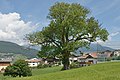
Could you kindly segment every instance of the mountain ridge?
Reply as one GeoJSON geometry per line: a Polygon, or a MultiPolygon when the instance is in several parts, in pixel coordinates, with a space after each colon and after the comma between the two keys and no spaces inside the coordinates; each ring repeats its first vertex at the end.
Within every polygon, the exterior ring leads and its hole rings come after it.
{"type": "Polygon", "coordinates": [[[77,50],[77,53],[79,53],[79,51],[87,53],[94,52],[102,52],[107,50],[112,51],[116,50],[114,49],[109,47],[103,46],[99,44],[92,43],[92,45],[91,43],[89,49],[85,48],[86,47],[80,48],[77,50]]]}
{"type": "Polygon", "coordinates": [[[22,54],[28,57],[36,57],[38,52],[39,51],[31,48],[26,48],[23,46],[21,46],[15,43],[4,41],[0,41],[0,53],[9,53],[22,54]]]}

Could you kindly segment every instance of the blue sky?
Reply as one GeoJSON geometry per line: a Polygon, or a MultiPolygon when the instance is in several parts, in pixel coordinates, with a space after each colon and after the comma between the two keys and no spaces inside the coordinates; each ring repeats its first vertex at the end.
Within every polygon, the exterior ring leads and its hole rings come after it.
{"type": "MultiPolygon", "coordinates": [[[[90,9],[91,13],[91,15],[95,17],[101,23],[102,23],[103,28],[106,28],[110,34],[109,39],[108,41],[104,43],[102,42],[99,43],[105,45],[112,47],[113,48],[120,48],[120,14],[120,0],[0,0],[0,10],[1,16],[5,17],[4,14],[5,14],[9,17],[10,17],[12,23],[7,23],[8,25],[12,24],[12,25],[16,23],[14,21],[18,22],[22,25],[24,25],[28,27],[32,27],[32,29],[41,30],[42,28],[42,27],[46,26],[49,22],[46,17],[48,14],[50,6],[51,6],[56,2],[62,2],[75,3],[79,3],[89,9],[90,9]],[[33,28],[32,26],[37,24],[37,28],[33,28]],[[11,18],[10,16],[15,17],[16,15],[16,19],[11,18]],[[12,14],[15,13],[17,14],[12,14]],[[33,25],[31,26],[29,25],[33,25]]],[[[11,34],[15,33],[14,34],[14,36],[10,36],[10,38],[16,38],[17,37],[19,39],[23,37],[22,35],[19,35],[19,37],[16,35],[15,34],[18,34],[13,29],[13,25],[11,30],[13,33],[12,33],[9,31],[9,33],[5,33],[7,32],[8,32],[5,28],[4,31],[2,27],[0,27],[1,31],[1,35],[2,34],[4,33],[6,35],[11,33],[11,34]]],[[[5,41],[10,40],[10,39],[6,38],[1,38],[5,41]]],[[[7,18],[6,20],[2,19],[2,21],[8,22],[7,18]]],[[[16,39],[16,43],[20,44],[19,43],[16,39]]],[[[11,40],[12,43],[13,42],[15,41],[11,39],[11,40]]],[[[33,30],[30,29],[32,33],[33,30]]],[[[22,40],[20,40],[21,42],[22,45],[22,40]]],[[[11,29],[11,26],[7,26],[10,27],[11,29]]],[[[2,25],[1,23],[0,25],[2,25]]]]}

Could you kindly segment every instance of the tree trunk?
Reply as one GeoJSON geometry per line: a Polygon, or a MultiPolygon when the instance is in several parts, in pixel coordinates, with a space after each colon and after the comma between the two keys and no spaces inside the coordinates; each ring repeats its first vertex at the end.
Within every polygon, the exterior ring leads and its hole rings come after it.
{"type": "Polygon", "coordinates": [[[66,70],[70,69],[69,64],[70,64],[69,61],[69,53],[65,54],[64,53],[62,60],[63,67],[62,70],[66,70]]]}

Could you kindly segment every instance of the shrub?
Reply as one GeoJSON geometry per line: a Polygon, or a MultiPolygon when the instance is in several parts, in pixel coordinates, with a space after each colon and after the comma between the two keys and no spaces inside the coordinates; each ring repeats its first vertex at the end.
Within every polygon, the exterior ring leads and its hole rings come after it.
{"type": "Polygon", "coordinates": [[[107,61],[111,61],[113,59],[109,57],[108,59],[107,57],[107,61]]]}
{"type": "Polygon", "coordinates": [[[45,68],[49,67],[49,64],[43,64],[43,68],[45,68]]]}
{"type": "Polygon", "coordinates": [[[43,64],[39,64],[37,67],[38,69],[43,68],[43,64]]]}
{"type": "Polygon", "coordinates": [[[112,60],[120,60],[120,56],[114,56],[113,55],[112,60]]]}
{"type": "Polygon", "coordinates": [[[118,55],[117,60],[120,60],[120,56],[119,57],[118,55]]]}
{"type": "Polygon", "coordinates": [[[74,62],[70,64],[70,68],[78,68],[79,67],[79,63],[78,62],[74,62]]]}
{"type": "Polygon", "coordinates": [[[11,75],[13,77],[19,76],[19,77],[23,76],[24,77],[28,76],[32,76],[32,74],[30,68],[28,66],[27,62],[26,62],[23,60],[19,60],[17,61],[12,65],[8,66],[5,70],[4,74],[2,75],[6,76],[10,76],[11,75]]]}
{"type": "Polygon", "coordinates": [[[43,68],[52,67],[52,64],[39,64],[37,67],[38,69],[43,68]]]}

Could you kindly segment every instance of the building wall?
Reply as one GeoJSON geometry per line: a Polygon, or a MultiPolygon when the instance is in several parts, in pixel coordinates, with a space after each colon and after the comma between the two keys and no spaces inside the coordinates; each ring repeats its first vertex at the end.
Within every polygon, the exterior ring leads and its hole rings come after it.
{"type": "Polygon", "coordinates": [[[114,55],[119,56],[120,56],[120,51],[116,51],[115,50],[114,55]]]}
{"type": "Polygon", "coordinates": [[[93,64],[97,64],[97,59],[89,58],[85,60],[87,61],[86,62],[94,61],[91,63],[93,64]]]}
{"type": "Polygon", "coordinates": [[[0,72],[2,69],[6,69],[7,66],[0,66],[0,72]]]}
{"type": "Polygon", "coordinates": [[[10,65],[10,62],[0,62],[0,72],[5,69],[6,69],[6,67],[10,65]]]}
{"type": "Polygon", "coordinates": [[[98,54],[98,58],[96,59],[100,62],[102,62],[107,61],[105,60],[109,57],[108,56],[107,54],[98,54]]]}
{"type": "Polygon", "coordinates": [[[36,67],[41,63],[37,62],[30,62],[28,63],[29,67],[36,67]]]}
{"type": "Polygon", "coordinates": [[[78,62],[91,62],[91,64],[97,64],[97,59],[92,58],[89,58],[85,59],[78,59],[78,62]]]}
{"type": "Polygon", "coordinates": [[[69,58],[70,64],[73,62],[78,61],[78,58],[76,57],[72,58],[69,58]]]}
{"type": "Polygon", "coordinates": [[[78,62],[86,62],[86,59],[78,59],[78,62]]]}

